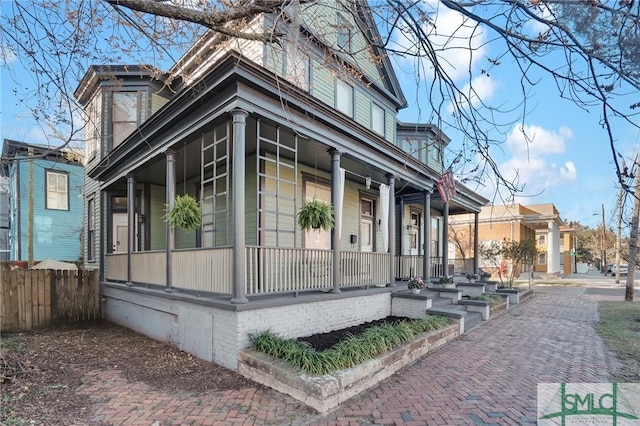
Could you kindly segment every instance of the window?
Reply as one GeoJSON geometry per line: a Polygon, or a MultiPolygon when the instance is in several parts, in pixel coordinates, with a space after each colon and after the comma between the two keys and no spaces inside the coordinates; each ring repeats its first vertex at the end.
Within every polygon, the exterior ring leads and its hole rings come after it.
{"type": "Polygon", "coordinates": [[[546,245],[546,235],[544,234],[539,234],[538,237],[538,245],[546,245]]]}
{"type": "Polygon", "coordinates": [[[87,260],[91,261],[95,260],[95,223],[94,208],[95,200],[92,198],[87,201],[87,260]]]}
{"type": "Polygon", "coordinates": [[[291,82],[304,90],[309,90],[309,57],[300,51],[300,47],[294,47],[290,45],[286,54],[286,70],[285,77],[291,82]]]}
{"type": "Polygon", "coordinates": [[[547,263],[546,258],[546,253],[541,253],[539,254],[538,255],[538,262],[536,262],[540,265],[544,265],[547,263]]]}
{"type": "Polygon", "coordinates": [[[351,28],[348,22],[342,15],[338,14],[337,17],[337,42],[338,48],[343,50],[347,52],[351,52],[351,28]]]}
{"type": "Polygon", "coordinates": [[[116,148],[128,136],[135,130],[138,124],[138,92],[113,92],[112,117],[112,149],[116,148]]]}
{"type": "Polygon", "coordinates": [[[68,173],[62,172],[47,170],[46,173],[46,209],[63,210],[69,210],[68,183],[68,173]]]}
{"type": "Polygon", "coordinates": [[[384,136],[385,132],[385,113],[384,109],[377,104],[373,103],[371,113],[371,129],[375,132],[383,136],[384,136]]]}
{"type": "Polygon", "coordinates": [[[353,112],[353,87],[338,79],[336,81],[336,109],[352,118],[353,112]]]}
{"type": "Polygon", "coordinates": [[[86,114],[85,137],[85,158],[89,161],[97,154],[100,140],[100,118],[101,96],[97,94],[91,101],[87,108],[86,114]]]}

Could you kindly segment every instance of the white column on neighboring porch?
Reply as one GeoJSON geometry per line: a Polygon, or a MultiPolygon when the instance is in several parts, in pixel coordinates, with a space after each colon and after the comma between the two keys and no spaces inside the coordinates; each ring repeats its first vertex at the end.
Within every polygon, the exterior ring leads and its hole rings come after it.
{"type": "Polygon", "coordinates": [[[559,234],[559,230],[556,224],[552,219],[548,223],[547,246],[547,273],[555,273],[560,272],[559,234]]]}
{"type": "MultiPolygon", "coordinates": [[[[175,168],[176,156],[176,152],[171,150],[166,150],[166,201],[167,211],[173,207],[175,201],[176,187],[176,172],[175,168]]],[[[165,291],[172,291],[172,251],[175,246],[175,231],[167,221],[166,226],[166,284],[165,291]]]]}
{"type": "Polygon", "coordinates": [[[423,233],[423,279],[426,285],[430,282],[431,262],[430,263],[431,253],[431,229],[430,198],[432,191],[424,191],[423,194],[424,197],[423,202],[423,216],[424,220],[423,233]]]}
{"type": "Polygon", "coordinates": [[[474,216],[474,248],[473,271],[474,274],[479,274],[479,259],[480,255],[479,248],[479,213],[475,211],[474,216]]]}
{"type": "Polygon", "coordinates": [[[390,258],[390,274],[389,278],[390,282],[388,286],[395,287],[395,266],[396,244],[396,225],[395,202],[395,175],[389,174],[387,176],[387,183],[389,187],[389,204],[388,235],[388,242],[390,258]]]}
{"type": "Polygon", "coordinates": [[[331,156],[331,175],[332,179],[331,186],[331,196],[335,214],[334,217],[334,227],[331,232],[331,248],[333,251],[333,267],[332,274],[333,286],[332,293],[340,293],[340,260],[341,256],[340,245],[340,232],[342,225],[342,195],[339,187],[341,182],[340,169],[340,158],[342,153],[338,150],[332,148],[329,152],[331,156]]]}
{"type": "Polygon", "coordinates": [[[233,119],[233,160],[232,181],[233,247],[233,292],[231,303],[238,304],[249,302],[246,296],[246,277],[245,273],[246,261],[245,222],[245,170],[246,160],[245,156],[246,134],[246,119],[248,116],[248,112],[240,109],[235,109],[231,111],[233,119]]]}
{"type": "Polygon", "coordinates": [[[130,286],[133,284],[132,279],[132,252],[135,246],[135,211],[136,189],[135,174],[127,174],[127,221],[128,225],[127,232],[127,285],[130,286]]]}
{"type": "Polygon", "coordinates": [[[442,259],[443,265],[443,276],[448,276],[448,244],[449,246],[448,237],[448,231],[449,209],[449,202],[445,202],[443,210],[443,233],[442,231],[443,239],[442,243],[443,245],[443,255],[442,259]]]}

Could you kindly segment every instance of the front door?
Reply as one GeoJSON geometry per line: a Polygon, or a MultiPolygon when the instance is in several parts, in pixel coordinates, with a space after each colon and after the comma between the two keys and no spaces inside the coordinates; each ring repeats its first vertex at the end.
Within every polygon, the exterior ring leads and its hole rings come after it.
{"type": "Polygon", "coordinates": [[[361,243],[360,244],[360,251],[365,252],[372,252],[374,247],[373,245],[374,227],[373,207],[374,203],[372,199],[362,199],[361,202],[360,236],[361,243]]]}
{"type": "Polygon", "coordinates": [[[411,212],[411,216],[409,242],[409,254],[415,256],[420,255],[420,237],[421,225],[420,214],[415,212],[411,212]]]}
{"type": "Polygon", "coordinates": [[[113,252],[126,252],[128,247],[128,224],[127,213],[113,213],[113,232],[112,236],[113,240],[113,252]]]}

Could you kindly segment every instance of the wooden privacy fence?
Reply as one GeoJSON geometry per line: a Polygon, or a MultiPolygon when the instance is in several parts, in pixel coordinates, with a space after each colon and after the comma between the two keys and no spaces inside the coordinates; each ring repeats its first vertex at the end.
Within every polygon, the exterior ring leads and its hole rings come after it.
{"type": "Polygon", "coordinates": [[[4,270],[0,281],[1,309],[1,331],[24,331],[63,322],[78,322],[100,318],[100,302],[99,279],[98,271],[76,270],[65,271],[57,270],[4,270]]]}

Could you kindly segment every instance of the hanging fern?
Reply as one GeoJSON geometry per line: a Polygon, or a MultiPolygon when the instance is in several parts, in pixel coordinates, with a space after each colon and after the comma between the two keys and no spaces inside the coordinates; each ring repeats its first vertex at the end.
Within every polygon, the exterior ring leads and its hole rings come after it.
{"type": "Polygon", "coordinates": [[[201,217],[199,204],[195,198],[190,195],[186,194],[182,196],[176,196],[173,206],[169,209],[168,205],[165,206],[167,210],[166,211],[165,219],[172,228],[177,228],[188,231],[198,229],[201,224],[201,217]]]}

